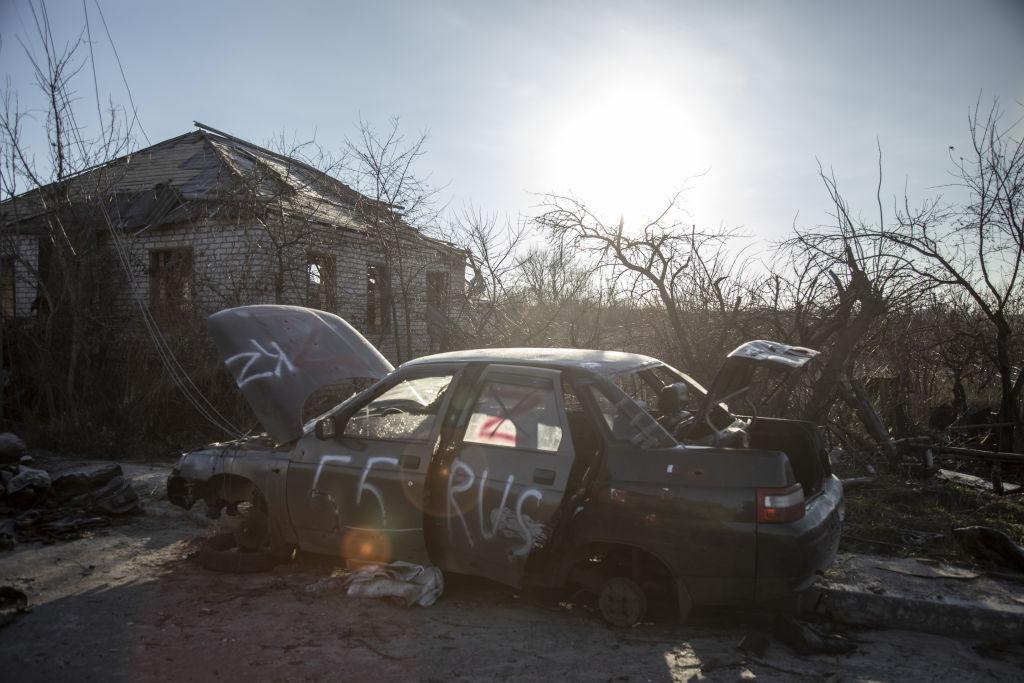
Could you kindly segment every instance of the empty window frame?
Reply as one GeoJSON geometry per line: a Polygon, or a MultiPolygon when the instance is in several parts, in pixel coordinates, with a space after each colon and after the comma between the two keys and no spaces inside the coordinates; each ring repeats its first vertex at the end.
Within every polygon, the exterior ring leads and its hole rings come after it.
{"type": "Polygon", "coordinates": [[[443,308],[447,302],[448,292],[449,273],[444,271],[428,271],[426,274],[426,303],[428,307],[439,308],[443,308]]]}
{"type": "Polygon", "coordinates": [[[333,311],[337,306],[336,291],[336,261],[333,255],[315,252],[310,252],[307,257],[306,278],[306,291],[305,302],[308,307],[329,311],[333,311]]]}
{"type": "Polygon", "coordinates": [[[391,330],[391,292],[390,273],[387,265],[376,263],[367,264],[367,325],[369,329],[381,332],[385,332],[391,330]]]}
{"type": "Polygon", "coordinates": [[[15,260],[13,256],[3,256],[0,262],[0,310],[4,319],[13,318],[16,314],[15,260]]]}
{"type": "Polygon", "coordinates": [[[150,304],[153,311],[163,315],[180,315],[192,312],[194,308],[193,251],[190,247],[180,248],[151,250],[149,271],[150,279],[150,304]]]}

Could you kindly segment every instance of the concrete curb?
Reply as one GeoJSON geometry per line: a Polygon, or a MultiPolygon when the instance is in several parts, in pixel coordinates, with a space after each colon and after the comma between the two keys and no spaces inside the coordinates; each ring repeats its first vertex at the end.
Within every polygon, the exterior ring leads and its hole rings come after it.
{"type": "Polygon", "coordinates": [[[846,624],[918,631],[949,636],[1005,640],[1024,640],[1024,606],[988,604],[949,597],[926,599],[904,595],[881,594],[847,585],[822,582],[803,601],[804,611],[846,624]]]}

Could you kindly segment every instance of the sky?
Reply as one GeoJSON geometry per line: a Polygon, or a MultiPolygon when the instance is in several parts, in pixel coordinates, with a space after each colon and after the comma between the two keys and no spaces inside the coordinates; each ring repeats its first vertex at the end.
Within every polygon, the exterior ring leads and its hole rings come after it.
{"type": "MultiPolygon", "coordinates": [[[[454,208],[472,206],[510,218],[534,215],[544,192],[573,193],[607,219],[635,226],[658,212],[681,187],[688,218],[698,225],[736,227],[762,243],[783,238],[793,227],[828,223],[829,200],[818,176],[818,163],[833,170],[852,207],[874,216],[879,144],[883,154],[883,200],[888,206],[907,189],[912,199],[936,194],[949,179],[949,148],[967,145],[967,115],[974,102],[998,97],[1015,118],[1024,111],[1024,3],[1017,0],[832,2],[457,2],[327,2],[52,0],[46,4],[57,40],[73,39],[83,30],[88,7],[100,96],[128,104],[127,93],[96,8],[101,7],[146,135],[153,143],[191,130],[193,119],[260,144],[282,132],[339,150],[360,118],[381,129],[396,115],[407,135],[429,134],[418,171],[443,188],[442,199],[454,208]]],[[[0,0],[0,65],[24,107],[40,105],[19,39],[32,33],[28,0],[0,0]]],[[[91,72],[87,68],[76,83],[84,111],[95,110],[91,72]]]]}

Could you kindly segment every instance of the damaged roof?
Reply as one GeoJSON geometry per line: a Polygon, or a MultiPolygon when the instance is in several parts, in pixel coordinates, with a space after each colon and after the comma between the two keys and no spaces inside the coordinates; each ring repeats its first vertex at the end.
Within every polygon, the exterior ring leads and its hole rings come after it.
{"type": "MultiPolygon", "coordinates": [[[[92,202],[97,195],[103,197],[103,206],[112,226],[125,230],[140,230],[183,221],[205,214],[212,215],[227,208],[239,211],[272,209],[297,220],[360,231],[364,228],[353,214],[357,204],[372,206],[378,204],[332,176],[300,160],[277,153],[196,122],[197,130],[164,141],[84,171],[66,180],[66,189],[73,201],[92,202]]],[[[49,212],[54,192],[63,188],[53,183],[44,187],[24,193],[0,204],[3,225],[27,224],[49,212]]],[[[386,212],[393,208],[381,205],[386,212]]]]}

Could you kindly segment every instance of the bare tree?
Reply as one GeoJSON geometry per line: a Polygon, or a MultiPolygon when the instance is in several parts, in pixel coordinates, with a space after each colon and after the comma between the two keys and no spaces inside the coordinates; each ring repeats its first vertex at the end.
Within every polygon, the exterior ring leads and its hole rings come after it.
{"type": "Polygon", "coordinates": [[[425,153],[426,132],[408,140],[401,131],[399,119],[394,118],[382,133],[360,119],[357,138],[348,141],[345,168],[349,178],[361,195],[357,203],[357,213],[367,226],[369,235],[375,240],[387,271],[388,281],[381,284],[399,295],[387,297],[396,357],[400,361],[411,356],[413,344],[413,315],[414,287],[424,273],[425,264],[418,260],[412,244],[425,245],[437,228],[441,208],[438,204],[439,189],[432,186],[427,178],[418,174],[417,163],[425,153]]]}
{"type": "Polygon", "coordinates": [[[613,224],[603,221],[582,201],[574,197],[559,195],[546,195],[542,204],[542,212],[535,220],[553,242],[567,244],[584,257],[593,259],[596,267],[605,270],[631,299],[660,306],[664,311],[674,343],[674,353],[690,368],[706,367],[694,337],[695,326],[687,314],[714,306],[718,318],[728,326],[728,315],[738,312],[740,302],[728,289],[737,263],[724,247],[738,234],[733,230],[721,229],[703,230],[686,221],[680,202],[681,193],[677,193],[654,219],[634,230],[629,230],[622,219],[613,224]]]}
{"type": "Polygon", "coordinates": [[[520,254],[527,236],[525,224],[508,220],[500,221],[496,214],[489,214],[471,206],[466,206],[452,216],[449,237],[453,242],[462,246],[468,256],[472,277],[452,312],[452,321],[462,346],[512,345],[517,332],[524,323],[521,317],[520,295],[513,283],[517,280],[521,262],[520,254]]]}
{"type": "Polygon", "coordinates": [[[0,136],[3,158],[0,182],[4,203],[2,250],[38,284],[38,295],[33,306],[39,319],[38,332],[19,338],[19,348],[31,349],[32,365],[40,370],[40,393],[35,396],[52,420],[60,420],[72,429],[78,424],[81,412],[75,400],[77,387],[89,382],[88,338],[97,332],[92,297],[104,278],[97,265],[97,234],[105,224],[101,202],[87,202],[86,198],[104,196],[118,172],[84,172],[131,148],[131,132],[123,124],[123,111],[112,105],[104,116],[97,96],[98,131],[90,137],[76,116],[74,80],[85,67],[82,35],[62,44],[55,39],[45,5],[30,5],[34,36],[19,40],[33,70],[42,105],[41,129],[47,143],[47,161],[40,165],[25,141],[25,123],[38,120],[21,107],[19,95],[8,83],[3,96],[3,109],[0,113],[0,136]],[[18,247],[23,238],[39,235],[38,250],[30,257],[18,247]]]}
{"type": "Polygon", "coordinates": [[[1024,388],[1024,349],[1021,342],[1024,307],[1021,283],[1024,265],[1024,146],[1019,119],[1004,128],[1004,112],[997,100],[984,112],[978,102],[968,116],[972,142],[964,155],[953,158],[954,190],[965,198],[949,205],[940,198],[913,209],[906,198],[892,226],[881,226],[867,235],[871,239],[880,240],[901,257],[901,266],[931,289],[962,293],[970,300],[992,332],[992,344],[982,348],[998,373],[1000,389],[1000,422],[1014,425],[1003,430],[1002,447],[1024,452],[1024,413],[1022,403],[1024,388]]]}
{"type": "MultiPolygon", "coordinates": [[[[805,414],[815,422],[824,423],[837,397],[841,397],[860,417],[865,428],[888,458],[890,465],[895,466],[897,458],[888,430],[865,392],[860,379],[851,375],[859,348],[874,334],[889,312],[907,304],[919,290],[918,283],[905,272],[901,253],[876,236],[877,231],[887,223],[881,199],[882,159],[880,146],[877,197],[878,208],[877,223],[871,224],[854,214],[840,191],[834,174],[827,174],[819,167],[819,175],[834,205],[833,223],[810,230],[796,230],[796,235],[784,243],[783,252],[806,264],[802,273],[811,275],[807,293],[820,299],[816,302],[818,323],[815,330],[805,330],[802,334],[809,344],[825,350],[822,366],[809,395],[805,414]]],[[[802,315],[807,309],[801,305],[797,309],[802,315]]]]}

